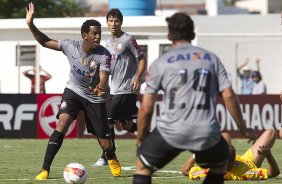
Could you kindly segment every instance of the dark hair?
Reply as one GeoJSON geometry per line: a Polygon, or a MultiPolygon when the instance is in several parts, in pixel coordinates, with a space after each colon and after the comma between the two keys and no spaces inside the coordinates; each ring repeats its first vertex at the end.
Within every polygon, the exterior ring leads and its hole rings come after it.
{"type": "Polygon", "coordinates": [[[180,13],[176,13],[170,17],[168,17],[167,16],[166,21],[168,25],[169,35],[169,39],[172,41],[184,39],[189,41],[193,40],[195,36],[194,29],[194,23],[190,16],[186,15],[185,13],[179,12],[180,13]]]}
{"type": "Polygon", "coordinates": [[[110,16],[118,18],[122,23],[123,21],[123,16],[121,12],[118,8],[113,8],[107,13],[106,18],[107,22],[110,16]]]}
{"type": "Polygon", "coordinates": [[[83,33],[89,33],[90,29],[90,26],[96,26],[101,27],[100,21],[99,23],[97,20],[91,19],[89,20],[87,20],[82,24],[81,29],[81,34],[83,38],[83,33]]]}
{"type": "Polygon", "coordinates": [[[254,77],[258,77],[261,81],[262,76],[261,78],[261,73],[258,71],[253,71],[251,74],[252,79],[254,77]]]}

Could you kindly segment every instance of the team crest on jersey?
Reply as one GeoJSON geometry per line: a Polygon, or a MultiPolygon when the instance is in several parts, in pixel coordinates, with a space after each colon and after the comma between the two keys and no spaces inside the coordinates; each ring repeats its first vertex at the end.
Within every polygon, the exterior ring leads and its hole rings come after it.
{"type": "Polygon", "coordinates": [[[60,106],[60,109],[64,109],[68,106],[67,105],[66,101],[63,101],[60,106]]]}
{"type": "Polygon", "coordinates": [[[97,68],[97,64],[95,60],[93,60],[92,62],[91,60],[90,67],[90,68],[94,70],[95,69],[97,68]]]}
{"type": "Polygon", "coordinates": [[[117,46],[116,50],[117,49],[119,51],[120,51],[124,48],[123,47],[122,43],[118,43],[117,46]]]}

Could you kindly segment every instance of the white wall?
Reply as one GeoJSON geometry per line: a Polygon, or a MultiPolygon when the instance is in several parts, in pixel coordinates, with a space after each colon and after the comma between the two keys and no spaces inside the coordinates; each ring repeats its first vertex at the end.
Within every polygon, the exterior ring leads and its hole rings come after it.
{"type": "MultiPolygon", "coordinates": [[[[262,15],[240,15],[218,16],[213,17],[205,16],[193,16],[197,29],[197,43],[199,46],[215,52],[221,59],[230,74],[232,74],[234,87],[236,87],[236,66],[242,62],[248,57],[252,60],[252,64],[251,68],[254,68],[254,61],[257,57],[261,57],[261,71],[263,78],[268,88],[268,93],[273,94],[277,94],[282,90],[282,85],[279,79],[282,79],[282,74],[280,65],[282,58],[282,45],[281,14],[262,15]],[[239,44],[237,51],[235,44],[239,44]]],[[[18,69],[15,64],[16,56],[16,45],[19,41],[22,44],[36,44],[23,19],[16,19],[6,20],[0,19],[0,87],[0,93],[18,93],[18,69]]],[[[159,56],[159,43],[165,44],[170,43],[166,38],[167,32],[165,17],[156,17],[152,16],[140,17],[131,17],[124,17],[123,29],[127,32],[134,35],[139,35],[138,43],[148,45],[148,60],[149,64],[159,56]]],[[[47,93],[62,93],[68,78],[69,66],[67,59],[61,52],[55,51],[40,47],[40,60],[42,67],[52,74],[53,78],[45,84],[47,93]]],[[[57,18],[53,19],[35,19],[36,25],[51,38],[60,39],[67,38],[80,39],[80,27],[82,22],[90,18],[57,18]]],[[[21,74],[25,69],[29,69],[29,67],[22,67],[20,73],[20,79],[21,83],[20,88],[20,93],[29,93],[30,89],[30,81],[21,74]]],[[[96,19],[102,23],[102,46],[110,34],[107,29],[104,16],[96,19]]]]}

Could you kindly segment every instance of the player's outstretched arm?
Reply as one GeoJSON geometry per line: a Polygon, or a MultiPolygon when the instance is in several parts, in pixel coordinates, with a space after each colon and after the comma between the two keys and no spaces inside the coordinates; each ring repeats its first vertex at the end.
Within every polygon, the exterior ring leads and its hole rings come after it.
{"type": "Polygon", "coordinates": [[[60,50],[58,45],[58,41],[50,39],[50,38],[45,35],[45,34],[38,30],[38,28],[34,25],[33,21],[34,17],[34,12],[35,10],[34,5],[31,1],[28,5],[28,8],[24,8],[26,9],[26,20],[27,24],[35,39],[44,47],[46,47],[55,50],[60,50]]]}
{"type": "Polygon", "coordinates": [[[193,156],[192,156],[187,159],[187,160],[184,164],[181,171],[184,176],[189,176],[189,172],[192,167],[193,167],[195,163],[195,158],[194,160],[193,156]]]}
{"type": "Polygon", "coordinates": [[[238,99],[236,95],[231,87],[227,88],[222,91],[222,96],[225,104],[228,110],[235,121],[242,134],[248,138],[252,140],[256,140],[256,136],[253,130],[249,128],[247,128],[244,122],[238,99]]]}

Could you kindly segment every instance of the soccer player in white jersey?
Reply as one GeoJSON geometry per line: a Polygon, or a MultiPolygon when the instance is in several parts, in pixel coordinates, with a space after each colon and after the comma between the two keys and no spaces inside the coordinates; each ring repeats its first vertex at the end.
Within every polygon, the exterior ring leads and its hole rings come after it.
{"type": "MultiPolygon", "coordinates": [[[[112,36],[106,43],[106,47],[112,55],[111,70],[111,79],[110,86],[111,100],[111,104],[108,111],[108,118],[111,129],[112,136],[114,133],[114,124],[119,122],[123,129],[133,133],[136,131],[137,126],[132,120],[137,118],[138,109],[136,106],[137,96],[137,92],[141,85],[141,78],[146,68],[147,61],[141,49],[137,43],[135,38],[123,31],[122,31],[121,27],[123,22],[123,16],[119,9],[112,9],[107,13],[106,17],[108,28],[112,35],[112,36]]],[[[104,153],[93,166],[97,166],[106,165],[104,153]]],[[[113,137],[113,145],[114,143],[114,135],[113,137]]]]}
{"type": "Polygon", "coordinates": [[[73,40],[69,39],[57,41],[48,37],[37,28],[33,23],[34,9],[34,4],[31,2],[26,10],[26,21],[29,28],[35,39],[44,47],[63,52],[68,59],[70,66],[70,76],[63,94],[59,111],[57,115],[58,121],[56,128],[50,138],[48,143],[41,172],[36,176],[35,180],[46,180],[49,176],[51,164],[56,154],[59,150],[62,144],[65,135],[70,125],[77,116],[80,110],[84,111],[86,124],[88,132],[96,135],[100,145],[105,152],[108,163],[113,176],[119,176],[121,169],[115,154],[115,149],[112,143],[109,127],[107,122],[106,101],[107,95],[104,90],[108,83],[111,56],[107,49],[100,45],[101,35],[101,24],[95,20],[86,20],[81,27],[82,40],[73,40]]]}
{"type": "Polygon", "coordinates": [[[244,123],[239,104],[230,82],[226,71],[222,63],[216,55],[204,49],[190,45],[195,36],[194,29],[194,24],[191,18],[184,13],[176,13],[167,19],[168,27],[168,39],[172,42],[173,48],[151,64],[146,80],[147,85],[138,115],[137,152],[136,170],[133,179],[133,184],[151,184],[151,177],[154,172],[167,164],[181,152],[185,150],[188,150],[195,154],[195,161],[202,167],[211,169],[203,183],[206,184],[220,184],[224,182],[224,175],[229,155],[229,149],[228,145],[221,135],[219,123],[216,116],[216,98],[221,94],[228,109],[240,130],[245,136],[254,139],[255,137],[253,130],[247,129],[244,123]],[[156,128],[151,132],[149,132],[153,109],[157,94],[160,89],[164,90],[164,95],[163,99],[164,107],[160,116],[157,120],[156,128]]]}

